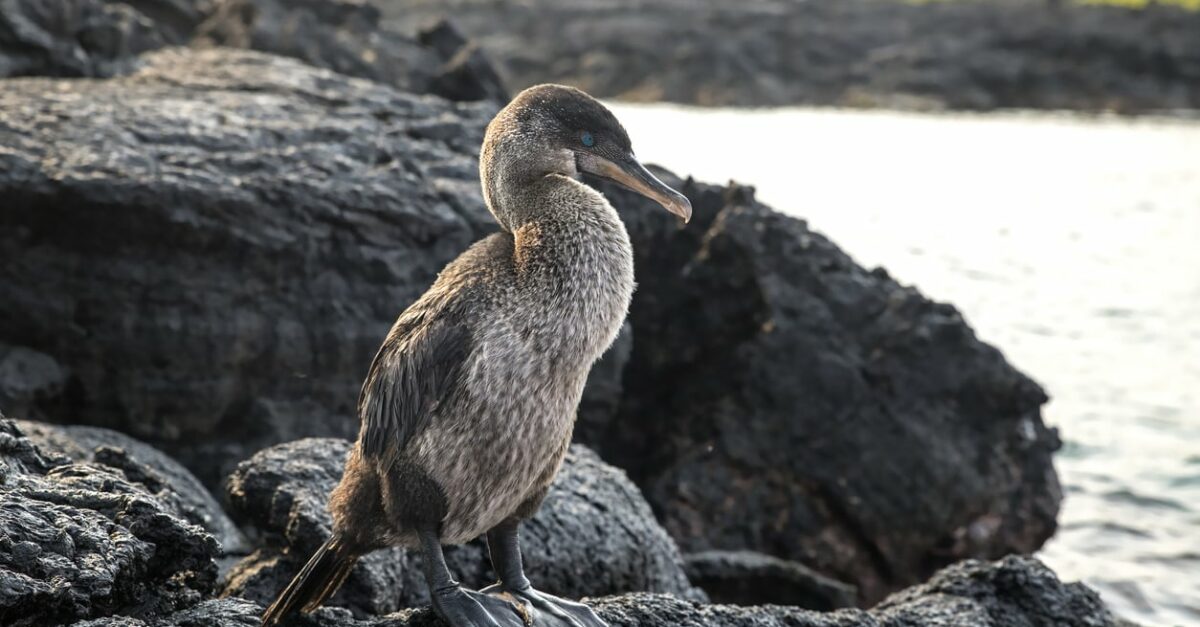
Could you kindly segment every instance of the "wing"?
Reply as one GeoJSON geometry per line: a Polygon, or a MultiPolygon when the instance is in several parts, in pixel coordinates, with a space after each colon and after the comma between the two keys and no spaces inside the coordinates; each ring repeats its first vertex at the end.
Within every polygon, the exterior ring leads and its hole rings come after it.
{"type": "Polygon", "coordinates": [[[463,366],[471,350],[471,334],[469,328],[454,316],[440,315],[436,312],[406,312],[392,329],[373,362],[360,394],[359,413],[362,423],[360,434],[363,454],[388,463],[394,462],[412,437],[427,426],[437,405],[459,381],[463,366]]]}

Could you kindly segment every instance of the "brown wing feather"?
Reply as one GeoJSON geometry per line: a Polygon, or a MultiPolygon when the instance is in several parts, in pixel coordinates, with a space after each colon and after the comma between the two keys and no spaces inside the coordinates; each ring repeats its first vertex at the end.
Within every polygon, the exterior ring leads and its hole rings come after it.
{"type": "Polygon", "coordinates": [[[374,360],[360,394],[359,413],[362,423],[361,441],[363,454],[389,463],[394,462],[410,440],[428,425],[436,406],[458,382],[465,362],[471,350],[471,334],[469,328],[453,315],[431,315],[427,314],[409,315],[407,311],[393,328],[374,360]]]}

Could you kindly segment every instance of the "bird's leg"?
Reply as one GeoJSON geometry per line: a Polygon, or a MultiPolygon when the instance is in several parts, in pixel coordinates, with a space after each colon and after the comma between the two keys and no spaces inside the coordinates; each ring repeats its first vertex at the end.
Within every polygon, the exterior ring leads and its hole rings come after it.
{"type": "Polygon", "coordinates": [[[439,535],[434,529],[426,529],[418,532],[421,545],[424,569],[434,610],[447,623],[453,627],[526,627],[527,622],[513,605],[495,597],[466,590],[454,579],[445,561],[439,535]]]}
{"type": "Polygon", "coordinates": [[[589,606],[534,590],[524,572],[519,543],[518,519],[509,519],[490,530],[486,536],[492,563],[500,579],[498,583],[483,589],[484,593],[500,591],[505,592],[529,603],[536,610],[551,615],[570,627],[607,627],[606,623],[597,616],[589,606]]]}

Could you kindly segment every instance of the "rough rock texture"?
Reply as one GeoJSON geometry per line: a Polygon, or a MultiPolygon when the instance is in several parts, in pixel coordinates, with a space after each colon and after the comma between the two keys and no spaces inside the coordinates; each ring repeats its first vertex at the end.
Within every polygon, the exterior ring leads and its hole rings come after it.
{"type": "Polygon", "coordinates": [[[215,558],[219,548],[213,536],[175,516],[176,508],[148,490],[138,478],[154,471],[131,460],[122,460],[123,469],[96,463],[73,463],[70,459],[40,448],[12,421],[0,418],[0,624],[13,627],[46,625],[118,613],[136,616],[170,612],[196,603],[213,590],[217,573],[215,558]]]}
{"type": "Polygon", "coordinates": [[[448,23],[437,24],[418,38],[381,27],[379,10],[373,3],[353,0],[1,0],[0,5],[0,76],[77,76],[104,77],[127,73],[138,66],[138,54],[172,45],[221,46],[253,49],[300,59],[312,65],[389,84],[412,93],[435,93],[456,100],[506,99],[506,92],[493,66],[479,49],[448,23]]]}
{"type": "Polygon", "coordinates": [[[214,486],[235,462],[268,444],[309,435],[349,436],[358,430],[353,409],[365,367],[397,314],[427,286],[441,267],[492,226],[479,195],[475,154],[495,105],[457,105],[312,68],[278,57],[223,49],[197,52],[169,50],[151,54],[140,73],[105,81],[8,80],[0,92],[0,197],[0,256],[10,261],[0,266],[0,343],[48,355],[71,374],[60,395],[2,408],[12,414],[113,427],[162,447],[214,486]]]}
{"type": "Polygon", "coordinates": [[[705,591],[713,602],[746,605],[776,604],[797,606],[815,610],[826,611],[856,605],[857,591],[854,587],[821,575],[799,563],[749,551],[708,551],[685,555],[685,568],[690,581],[705,591]]]}
{"type": "Polygon", "coordinates": [[[412,93],[434,93],[456,100],[508,99],[495,69],[479,49],[447,22],[434,25],[418,39],[380,27],[380,11],[374,4],[360,0],[217,0],[210,16],[196,29],[193,42],[197,46],[219,45],[253,49],[296,58],[315,66],[384,83],[412,93]]]}
{"type": "Polygon", "coordinates": [[[573,445],[539,512],[521,527],[522,545],[527,574],[535,586],[560,595],[577,598],[636,591],[663,592],[700,599],[705,597],[693,589],[684,572],[681,556],[675,543],[660,525],[638,489],[623,472],[605,463],[586,447],[573,445]]]}
{"type": "MultiPolygon", "coordinates": [[[[599,615],[612,627],[926,627],[933,625],[958,625],[976,627],[1118,627],[1118,623],[1101,603],[1098,595],[1081,584],[1062,584],[1038,561],[1027,558],[1010,558],[995,564],[968,562],[942,571],[928,584],[894,596],[873,610],[842,610],[825,614],[793,607],[706,605],[667,595],[639,593],[590,600],[599,615]]],[[[203,603],[154,623],[155,627],[254,627],[262,607],[240,599],[220,599],[203,603]]],[[[295,622],[304,627],[431,627],[443,625],[429,610],[406,611],[386,617],[356,622],[346,611],[327,607],[295,622]]],[[[78,624],[74,627],[148,627],[144,621],[108,619],[78,624]]]]}
{"type": "MultiPolygon", "coordinates": [[[[522,526],[523,548],[528,575],[536,587],[571,598],[634,591],[667,592],[702,599],[704,595],[692,589],[684,573],[678,549],[657,522],[635,486],[621,472],[601,462],[589,449],[573,447],[540,512],[522,526]]],[[[330,518],[325,509],[327,497],[339,479],[350,444],[346,440],[313,438],[270,447],[240,465],[228,481],[228,498],[236,518],[260,531],[267,547],[233,567],[223,594],[267,603],[283,588],[315,548],[329,536],[330,518]]],[[[379,614],[429,603],[418,554],[391,548],[364,557],[330,605],[349,608],[358,615],[379,614]]],[[[482,542],[448,549],[447,558],[459,579],[477,588],[494,580],[482,542]]]]}
{"type": "Polygon", "coordinates": [[[545,81],[571,83],[599,96],[648,101],[664,100],[705,105],[763,106],[805,104],[864,106],[901,106],[988,109],[1003,107],[1133,111],[1200,107],[1200,13],[1154,4],[1140,10],[1044,0],[979,0],[964,2],[898,2],[890,0],[797,1],[793,0],[590,0],[581,3],[550,0],[379,0],[387,15],[403,29],[449,14],[499,62],[514,89],[545,81]]]}
{"type": "Polygon", "coordinates": [[[956,564],[937,573],[927,583],[907,589],[886,599],[872,610],[885,625],[961,624],[966,625],[1112,625],[1118,623],[1095,591],[1080,583],[1063,584],[1051,570],[1033,558],[1011,556],[993,564],[970,560],[956,564]]]}
{"type": "MultiPolygon", "coordinates": [[[[329,535],[332,521],[325,507],[329,493],[341,478],[343,466],[350,446],[347,440],[329,438],[312,438],[270,447],[239,465],[227,482],[227,500],[236,519],[259,533],[260,550],[235,565],[227,576],[222,594],[268,604],[300,569],[311,554],[329,535]]],[[[360,560],[343,586],[330,601],[330,605],[349,608],[360,616],[392,612],[401,608],[429,603],[419,565],[401,549],[389,549],[369,554],[360,560]]],[[[483,552],[478,546],[448,550],[448,560],[462,579],[479,574],[467,566],[483,564],[483,552]],[[462,559],[461,553],[469,554],[470,558],[462,559]]]]}
{"type": "Polygon", "coordinates": [[[191,472],[160,451],[136,439],[109,429],[84,426],[63,426],[20,420],[15,425],[44,453],[64,456],[76,463],[94,462],[122,471],[126,477],[157,497],[179,518],[203,528],[217,539],[224,554],[244,554],[249,551],[246,538],[208,491],[191,472]]]}
{"type": "Polygon", "coordinates": [[[480,100],[487,99],[497,102],[507,102],[509,96],[501,78],[490,60],[476,43],[466,38],[452,22],[442,20],[418,33],[419,41],[439,54],[444,61],[437,74],[432,78],[429,88],[431,92],[453,100],[480,100]]]}
{"type": "Polygon", "coordinates": [[[626,321],[613,345],[593,367],[589,374],[578,412],[573,439],[582,442],[597,442],[607,430],[618,410],[624,392],[623,375],[633,348],[633,332],[631,324],[626,321]]]}
{"type": "Polygon", "coordinates": [[[128,71],[134,67],[138,53],[184,43],[210,3],[205,0],[136,0],[129,2],[116,2],[105,0],[0,0],[0,77],[17,76],[110,76],[128,71]]]}
{"type": "Polygon", "coordinates": [[[628,470],[684,551],[751,549],[804,563],[822,573],[858,586],[863,600],[871,603],[957,559],[1032,552],[1053,533],[1061,492],[1050,459],[1060,440],[1041,420],[1039,408],[1047,399],[1038,385],[1010,366],[996,349],[979,341],[953,306],[935,303],[890,278],[882,269],[867,271],[801,220],[783,216],[754,201],[752,190],[683,183],[663,174],[684,188],[694,204],[694,221],[685,231],[640,198],[610,189],[637,238],[635,253],[640,287],[630,315],[637,340],[625,378],[625,403],[596,447],[604,458],[628,470]]]}

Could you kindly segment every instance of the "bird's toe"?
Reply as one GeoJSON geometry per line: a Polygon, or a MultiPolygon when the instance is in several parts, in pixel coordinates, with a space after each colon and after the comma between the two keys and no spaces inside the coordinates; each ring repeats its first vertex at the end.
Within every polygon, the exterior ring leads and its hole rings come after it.
{"type": "Polygon", "coordinates": [[[607,627],[606,623],[596,615],[592,609],[584,604],[540,592],[531,588],[513,593],[526,601],[538,612],[550,615],[560,623],[569,627],[607,627]]]}
{"type": "Polygon", "coordinates": [[[479,593],[459,588],[435,592],[433,605],[436,612],[452,627],[528,627],[534,623],[525,608],[495,595],[479,593]]]}

